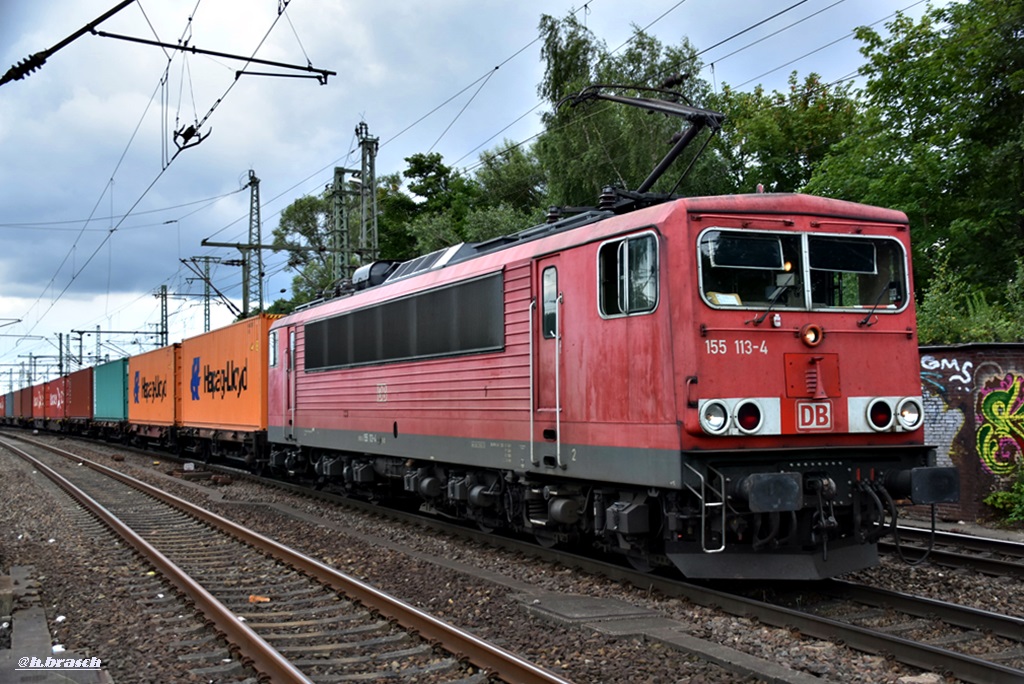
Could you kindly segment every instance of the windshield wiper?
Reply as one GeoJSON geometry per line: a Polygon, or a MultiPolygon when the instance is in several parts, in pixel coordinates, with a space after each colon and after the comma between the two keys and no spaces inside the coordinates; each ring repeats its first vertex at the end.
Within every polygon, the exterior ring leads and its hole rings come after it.
{"type": "Polygon", "coordinates": [[[883,298],[886,294],[890,294],[893,289],[898,287],[898,283],[894,281],[890,281],[887,286],[882,288],[871,309],[865,317],[857,323],[858,327],[871,327],[877,320],[873,322],[870,320],[877,310],[883,298]]]}
{"type": "Polygon", "coordinates": [[[756,326],[760,325],[778,302],[785,291],[794,286],[794,282],[790,281],[789,283],[778,285],[771,295],[766,310],[759,316],[746,322],[747,324],[752,323],[756,326]]]}

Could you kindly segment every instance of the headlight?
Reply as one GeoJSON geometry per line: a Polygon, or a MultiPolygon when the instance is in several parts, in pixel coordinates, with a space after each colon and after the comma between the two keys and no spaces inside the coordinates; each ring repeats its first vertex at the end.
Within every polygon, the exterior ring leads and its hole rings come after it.
{"type": "Polygon", "coordinates": [[[923,410],[920,402],[917,398],[909,397],[900,401],[897,410],[897,418],[902,428],[906,430],[915,430],[921,425],[923,418],[923,410]]]}
{"type": "Polygon", "coordinates": [[[823,331],[821,327],[815,324],[805,324],[800,331],[800,338],[805,345],[811,348],[818,346],[821,342],[823,337],[823,331]]]}
{"type": "Polygon", "coordinates": [[[705,432],[715,435],[721,434],[727,430],[729,422],[729,417],[727,408],[724,403],[717,401],[710,401],[705,404],[702,409],[700,415],[700,423],[705,432]]]}

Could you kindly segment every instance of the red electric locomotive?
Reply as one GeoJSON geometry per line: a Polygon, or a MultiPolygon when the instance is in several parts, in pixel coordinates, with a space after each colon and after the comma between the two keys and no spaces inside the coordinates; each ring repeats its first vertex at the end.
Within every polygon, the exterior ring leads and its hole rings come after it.
{"type": "MultiPolygon", "coordinates": [[[[672,563],[690,578],[822,578],[875,564],[877,541],[895,520],[897,500],[929,505],[958,499],[956,469],[936,468],[923,436],[907,218],[899,212],[803,195],[771,194],[657,200],[641,192],[612,195],[604,208],[484,243],[458,245],[400,264],[377,262],[355,273],[355,293],[282,318],[271,328],[268,410],[271,467],[311,473],[356,495],[416,497],[425,509],[495,527],[531,533],[544,543],[584,541],[625,555],[639,568],[672,563]]],[[[718,124],[715,113],[646,99],[640,106],[679,113],[696,129],[718,124]]]]}

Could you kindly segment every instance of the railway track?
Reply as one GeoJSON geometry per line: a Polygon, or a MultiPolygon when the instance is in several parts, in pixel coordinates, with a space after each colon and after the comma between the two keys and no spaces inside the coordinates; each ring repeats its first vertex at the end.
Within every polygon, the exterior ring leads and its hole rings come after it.
{"type": "Polygon", "coordinates": [[[854,647],[887,654],[905,663],[950,674],[964,681],[990,683],[1024,681],[1024,619],[842,580],[828,580],[817,583],[811,589],[776,583],[746,595],[760,597],[753,609],[770,613],[773,607],[783,609],[789,616],[789,625],[807,633],[841,640],[854,647]]]}
{"type": "Polygon", "coordinates": [[[29,462],[105,522],[149,560],[210,621],[229,644],[229,649],[264,678],[276,682],[330,682],[356,678],[401,677],[427,682],[456,681],[466,683],[490,681],[562,683],[566,680],[316,561],[223,518],[127,476],[52,446],[31,442],[35,455],[3,439],[0,444],[29,462]]]}
{"type": "MultiPolygon", "coordinates": [[[[645,573],[558,549],[544,549],[520,540],[502,538],[406,512],[381,510],[377,507],[277,481],[274,486],[316,498],[343,502],[350,507],[363,508],[395,518],[443,529],[448,533],[573,567],[667,595],[685,598],[699,605],[713,607],[736,616],[754,618],[766,624],[793,630],[806,636],[842,643],[864,652],[882,654],[913,667],[939,672],[966,682],[1024,682],[1024,646],[1024,620],[844,582],[823,582],[793,590],[782,582],[745,595],[711,585],[695,584],[645,573]]],[[[976,549],[992,551],[984,541],[967,537],[962,544],[972,543],[976,549]]],[[[245,475],[238,471],[232,471],[236,477],[245,475]]]]}
{"type": "Polygon", "coordinates": [[[879,543],[879,550],[894,554],[899,553],[907,560],[915,563],[921,560],[945,567],[970,570],[988,575],[1024,578],[1024,543],[1007,540],[973,536],[937,530],[933,537],[930,530],[916,527],[899,526],[899,545],[894,541],[885,540],[879,543]]]}
{"type": "MultiPolygon", "coordinates": [[[[807,636],[841,643],[863,652],[883,654],[905,664],[925,670],[939,672],[963,681],[984,684],[1020,683],[1024,678],[1024,620],[941,601],[835,580],[784,588],[788,583],[776,583],[770,599],[763,591],[744,594],[713,584],[699,584],[651,574],[557,548],[544,548],[527,541],[503,538],[407,512],[388,511],[389,516],[443,528],[455,534],[603,576],[730,613],[796,631],[807,636]]],[[[974,548],[988,552],[997,547],[1012,551],[1013,546],[974,538],[974,548]]]]}
{"type": "MultiPolygon", "coordinates": [[[[387,511],[390,516],[446,529],[451,533],[626,582],[747,618],[756,618],[763,623],[794,630],[811,637],[843,643],[856,650],[887,655],[906,665],[950,675],[962,681],[985,684],[1018,683],[1024,680],[1024,620],[936,600],[835,580],[785,588],[787,583],[774,583],[770,596],[763,590],[745,594],[711,584],[699,584],[649,574],[564,550],[539,547],[527,541],[503,538],[407,512],[387,511]]],[[[941,540],[983,553],[1001,552],[1010,555],[1019,545],[978,538],[940,535],[941,540]]],[[[337,497],[277,483],[287,489],[333,500],[337,497]]],[[[901,530],[904,538],[919,541],[929,531],[901,530]]],[[[345,499],[345,503],[380,512],[378,508],[345,499]]],[[[962,554],[967,563],[973,556],[962,554]]]]}

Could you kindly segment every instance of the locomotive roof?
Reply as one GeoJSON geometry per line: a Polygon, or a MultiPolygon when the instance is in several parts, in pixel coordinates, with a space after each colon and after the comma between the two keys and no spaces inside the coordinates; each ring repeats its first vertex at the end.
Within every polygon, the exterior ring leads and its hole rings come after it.
{"type": "Polygon", "coordinates": [[[836,199],[798,193],[751,193],[746,194],[694,197],[685,199],[688,212],[743,213],[809,215],[831,218],[906,225],[908,221],[906,214],[901,211],[836,199]],[[772,209],[770,205],[777,204],[779,198],[792,198],[783,211],[772,209]]]}
{"type": "Polygon", "coordinates": [[[427,254],[402,263],[388,277],[385,282],[393,282],[429,270],[461,262],[489,253],[534,240],[551,234],[584,226],[614,215],[611,211],[592,210],[551,223],[541,224],[513,234],[501,236],[477,243],[462,243],[427,254]]]}

